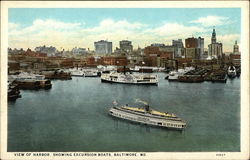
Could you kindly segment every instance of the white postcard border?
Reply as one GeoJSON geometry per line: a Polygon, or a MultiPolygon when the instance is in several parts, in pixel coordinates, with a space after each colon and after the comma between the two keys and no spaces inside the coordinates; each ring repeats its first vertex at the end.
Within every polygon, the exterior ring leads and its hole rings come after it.
{"type": "MultiPolygon", "coordinates": [[[[224,159],[249,159],[249,5],[248,1],[80,1],[69,2],[65,1],[3,1],[1,4],[1,73],[1,144],[1,159],[43,159],[153,159],[224,159]],[[48,8],[46,7],[53,8],[171,8],[220,8],[241,8],[241,44],[240,48],[242,53],[241,58],[242,67],[241,82],[241,152],[144,152],[147,156],[138,156],[134,157],[124,156],[120,157],[100,156],[86,156],[62,157],[32,156],[33,152],[19,152],[26,155],[24,156],[15,156],[13,152],[7,152],[7,93],[7,59],[8,37],[8,8],[48,8]]],[[[34,152],[37,153],[48,153],[51,155],[56,152],[34,152]]],[[[90,152],[93,153],[104,153],[102,152],[90,152]]],[[[58,152],[59,153],[68,153],[69,152],[58,152]]],[[[114,152],[110,152],[112,155],[114,152]]],[[[120,152],[115,152],[116,153],[122,153],[120,152]]],[[[127,152],[121,152],[124,153],[129,153],[127,152]]]]}

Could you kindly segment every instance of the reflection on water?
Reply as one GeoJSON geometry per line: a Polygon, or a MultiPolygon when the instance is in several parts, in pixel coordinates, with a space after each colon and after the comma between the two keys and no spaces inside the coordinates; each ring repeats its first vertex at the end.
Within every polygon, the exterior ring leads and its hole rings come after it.
{"type": "Polygon", "coordinates": [[[22,97],[15,102],[9,102],[8,107],[8,151],[113,151],[163,151],[167,152],[178,151],[240,151],[240,79],[228,80],[226,84],[205,82],[201,83],[187,83],[169,82],[164,79],[164,74],[159,72],[159,82],[158,86],[144,86],[101,83],[100,78],[91,78],[75,77],[71,80],[65,81],[56,80],[52,82],[53,86],[50,90],[28,91],[30,90],[21,91],[22,97]],[[113,118],[106,113],[112,105],[112,100],[117,100],[119,104],[127,104],[138,106],[135,102],[135,98],[139,98],[145,100],[150,103],[151,107],[157,110],[165,111],[174,113],[187,122],[187,127],[183,132],[147,126],[113,118]]]}

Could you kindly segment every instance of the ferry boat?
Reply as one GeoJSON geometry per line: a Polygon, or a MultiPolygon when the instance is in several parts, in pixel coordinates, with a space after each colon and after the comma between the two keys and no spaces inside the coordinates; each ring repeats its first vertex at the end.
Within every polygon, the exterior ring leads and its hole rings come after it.
{"type": "Polygon", "coordinates": [[[147,104],[143,107],[145,108],[139,108],[133,107],[126,105],[118,107],[119,106],[115,106],[109,109],[109,115],[122,119],[131,121],[144,124],[160,127],[172,129],[182,130],[182,129],[186,128],[186,122],[185,122],[174,114],[172,113],[165,112],[161,112],[156,110],[150,109],[149,105],[147,104]]]}
{"type": "Polygon", "coordinates": [[[157,85],[158,83],[158,79],[157,75],[143,74],[133,74],[126,72],[127,73],[109,72],[111,73],[106,73],[101,75],[101,81],[104,82],[115,83],[132,84],[140,84],[157,85]]]}
{"type": "Polygon", "coordinates": [[[233,78],[236,77],[237,73],[236,75],[236,68],[233,66],[229,66],[228,69],[228,76],[229,78],[233,78]]]}

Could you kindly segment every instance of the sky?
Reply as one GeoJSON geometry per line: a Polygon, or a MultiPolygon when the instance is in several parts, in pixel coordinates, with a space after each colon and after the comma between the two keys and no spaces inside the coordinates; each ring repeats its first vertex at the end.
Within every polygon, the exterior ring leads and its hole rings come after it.
{"type": "Polygon", "coordinates": [[[217,36],[217,41],[223,43],[223,52],[231,52],[236,39],[240,45],[241,23],[241,12],[240,8],[9,8],[8,13],[8,29],[9,47],[14,48],[34,49],[35,47],[44,45],[49,46],[54,46],[59,50],[70,50],[75,47],[94,49],[94,42],[101,40],[107,40],[113,42],[113,49],[119,46],[119,41],[124,40],[130,40],[135,49],[139,47],[143,48],[153,43],[163,43],[167,45],[171,45],[173,40],[182,39],[184,44],[185,38],[194,37],[203,37],[205,40],[205,49],[211,41],[212,28],[215,27],[217,36]]]}

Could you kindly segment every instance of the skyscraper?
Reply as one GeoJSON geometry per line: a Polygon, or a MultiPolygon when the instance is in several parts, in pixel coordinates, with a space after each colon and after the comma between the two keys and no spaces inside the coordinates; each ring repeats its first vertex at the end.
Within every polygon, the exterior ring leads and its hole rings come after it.
{"type": "Polygon", "coordinates": [[[198,59],[199,59],[199,55],[198,44],[198,39],[193,37],[185,39],[185,58],[198,59]]]}
{"type": "Polygon", "coordinates": [[[193,37],[185,39],[185,48],[196,48],[197,46],[197,39],[193,37]]]}
{"type": "Polygon", "coordinates": [[[133,51],[133,49],[132,42],[127,40],[123,40],[119,42],[120,48],[121,50],[127,52],[128,53],[133,51]]]}
{"type": "Polygon", "coordinates": [[[204,38],[198,37],[197,39],[197,43],[198,53],[199,57],[202,57],[204,54],[204,38]]]}
{"type": "Polygon", "coordinates": [[[181,57],[184,51],[183,42],[182,44],[182,39],[177,39],[179,40],[172,40],[172,45],[173,45],[175,49],[174,53],[174,57],[181,57]]]}
{"type": "Polygon", "coordinates": [[[101,40],[97,42],[94,42],[95,50],[96,53],[99,54],[108,54],[112,53],[112,42],[104,41],[105,40],[101,40]]]}
{"type": "Polygon", "coordinates": [[[217,57],[222,56],[223,51],[222,50],[222,43],[220,43],[216,42],[216,35],[215,28],[213,28],[213,30],[211,40],[211,44],[208,45],[208,57],[211,58],[219,58],[217,57]]]}

